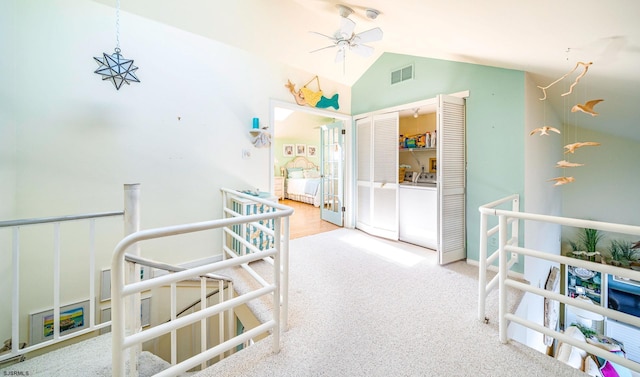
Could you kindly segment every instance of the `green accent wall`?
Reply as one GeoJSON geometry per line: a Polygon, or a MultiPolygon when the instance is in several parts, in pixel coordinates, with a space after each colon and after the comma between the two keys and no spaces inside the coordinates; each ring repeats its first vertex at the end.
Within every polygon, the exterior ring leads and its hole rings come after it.
{"type": "MultiPolygon", "coordinates": [[[[470,94],[466,101],[467,194],[466,212],[467,220],[467,255],[469,259],[478,260],[479,250],[479,206],[514,193],[523,195],[524,183],[525,83],[525,73],[521,71],[471,64],[396,54],[384,53],[352,87],[352,111],[355,115],[431,98],[441,94],[450,94],[468,90],[470,94]],[[392,86],[390,82],[391,72],[410,64],[414,65],[414,78],[392,86]]],[[[518,266],[522,272],[522,262],[518,266]]]]}

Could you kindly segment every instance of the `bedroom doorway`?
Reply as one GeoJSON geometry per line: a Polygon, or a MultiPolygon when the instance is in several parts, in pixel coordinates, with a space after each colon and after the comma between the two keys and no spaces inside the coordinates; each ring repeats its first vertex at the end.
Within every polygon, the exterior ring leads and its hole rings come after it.
{"type": "MultiPolygon", "coordinates": [[[[294,207],[295,213],[291,220],[291,238],[313,234],[335,229],[339,227],[323,219],[320,203],[324,200],[319,189],[316,199],[296,197],[295,192],[287,193],[288,182],[293,188],[297,182],[288,177],[287,164],[294,160],[298,162],[303,158],[319,172],[326,167],[323,162],[322,135],[323,127],[338,122],[342,128],[349,124],[350,117],[342,114],[338,114],[325,110],[300,106],[294,103],[289,103],[271,100],[271,118],[273,122],[272,158],[273,176],[271,187],[273,191],[282,184],[281,203],[294,207]]],[[[332,174],[332,178],[337,184],[333,187],[340,188],[344,194],[345,182],[344,163],[341,167],[342,173],[332,174]]],[[[336,189],[323,194],[327,195],[337,195],[336,189]]],[[[339,205],[340,209],[345,205],[341,198],[339,205]]],[[[332,209],[339,208],[337,203],[332,209]]],[[[341,221],[340,226],[346,223],[341,221]]]]}
{"type": "Polygon", "coordinates": [[[321,158],[320,172],[321,180],[321,219],[341,227],[343,225],[344,195],[344,144],[343,140],[344,130],[344,126],[342,121],[338,121],[321,127],[321,140],[320,144],[321,158]]]}

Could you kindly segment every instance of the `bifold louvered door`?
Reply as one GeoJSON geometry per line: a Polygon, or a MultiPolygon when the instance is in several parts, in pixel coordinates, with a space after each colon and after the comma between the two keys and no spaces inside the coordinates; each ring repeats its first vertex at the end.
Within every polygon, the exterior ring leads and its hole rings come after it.
{"type": "Polygon", "coordinates": [[[445,264],[466,258],[465,205],[465,193],[466,189],[465,176],[466,165],[465,150],[465,107],[464,99],[440,94],[438,98],[437,123],[438,136],[437,145],[437,170],[438,192],[438,242],[439,264],[445,264]]]}
{"type": "Polygon", "coordinates": [[[393,112],[356,120],[357,138],[357,214],[356,227],[368,233],[381,237],[398,240],[398,149],[397,145],[399,121],[399,113],[393,112]]]}

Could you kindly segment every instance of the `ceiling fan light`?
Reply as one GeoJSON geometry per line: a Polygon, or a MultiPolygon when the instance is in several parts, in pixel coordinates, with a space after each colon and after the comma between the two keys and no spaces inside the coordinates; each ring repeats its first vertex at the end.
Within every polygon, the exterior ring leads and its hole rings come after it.
{"type": "Polygon", "coordinates": [[[350,7],[340,4],[338,4],[336,5],[339,10],[339,13],[341,17],[346,18],[351,15],[354,11],[350,7]]]}
{"type": "Polygon", "coordinates": [[[366,17],[372,20],[376,19],[378,16],[380,12],[378,10],[369,8],[365,10],[366,17]]]}

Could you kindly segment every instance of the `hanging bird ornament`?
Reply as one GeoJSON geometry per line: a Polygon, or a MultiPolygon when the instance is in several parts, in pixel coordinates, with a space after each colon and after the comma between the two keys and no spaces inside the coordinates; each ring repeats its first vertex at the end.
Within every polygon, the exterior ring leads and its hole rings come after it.
{"type": "Polygon", "coordinates": [[[567,177],[566,177],[562,176],[564,177],[559,177],[553,178],[547,181],[555,181],[556,183],[555,182],[554,186],[558,186],[570,183],[575,181],[575,178],[571,176],[567,177]]]}
{"type": "Polygon", "coordinates": [[[564,146],[564,149],[566,149],[565,154],[568,153],[574,153],[576,149],[586,146],[598,146],[602,145],[598,142],[575,142],[577,143],[568,144],[564,146]]]}
{"type": "Polygon", "coordinates": [[[534,135],[535,133],[540,132],[540,136],[546,135],[550,135],[549,134],[548,132],[551,131],[560,134],[562,133],[556,128],[549,126],[544,126],[535,129],[530,132],[530,136],[534,135]]]}
{"type": "Polygon", "coordinates": [[[101,57],[94,57],[94,59],[99,65],[98,69],[95,70],[94,73],[101,75],[103,80],[110,80],[118,91],[125,82],[129,86],[131,82],[140,82],[135,73],[137,71],[138,67],[134,65],[132,59],[126,59],[122,56],[119,41],[119,27],[120,1],[118,0],[116,7],[116,46],[113,54],[103,53],[101,57]]]}
{"type": "Polygon", "coordinates": [[[597,100],[592,100],[588,101],[584,104],[578,104],[574,105],[571,109],[571,112],[576,112],[580,111],[590,115],[592,116],[596,116],[599,114],[593,109],[595,105],[605,100],[601,99],[595,99],[597,100]]]}

